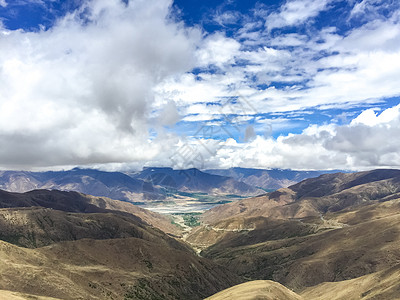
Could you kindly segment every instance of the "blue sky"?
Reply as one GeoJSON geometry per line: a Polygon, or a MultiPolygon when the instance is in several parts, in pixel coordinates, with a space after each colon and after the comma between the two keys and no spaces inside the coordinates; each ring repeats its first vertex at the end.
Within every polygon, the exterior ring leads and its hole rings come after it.
{"type": "Polygon", "coordinates": [[[5,146],[0,150],[0,168],[5,169],[52,169],[82,166],[116,169],[140,168],[145,165],[159,166],[213,168],[243,167],[309,169],[346,169],[359,170],[384,167],[400,168],[400,112],[400,2],[393,0],[305,0],[265,1],[75,0],[68,1],[46,0],[0,0],[0,143],[5,146]]]}

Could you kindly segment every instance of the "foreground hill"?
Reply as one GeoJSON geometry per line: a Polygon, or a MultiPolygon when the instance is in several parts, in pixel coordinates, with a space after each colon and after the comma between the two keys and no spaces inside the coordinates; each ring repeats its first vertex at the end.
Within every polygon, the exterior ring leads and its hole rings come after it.
{"type": "Polygon", "coordinates": [[[308,288],[301,293],[304,299],[309,299],[322,300],[329,299],[333,300],[348,299],[400,299],[400,284],[399,280],[400,276],[400,265],[398,264],[387,269],[357,278],[349,280],[337,282],[326,282],[313,287],[308,288]]]}
{"type": "MultiPolygon", "coordinates": [[[[306,289],[311,293],[312,287],[325,282],[339,282],[362,277],[373,273],[380,274],[400,263],[400,170],[376,170],[351,174],[328,174],[312,179],[308,179],[293,186],[258,197],[219,206],[205,213],[203,217],[203,225],[194,229],[186,240],[202,250],[202,255],[230,268],[235,273],[251,280],[274,280],[299,293],[306,289]]],[[[387,287],[377,285],[376,289],[371,295],[385,295],[387,287]]],[[[387,282],[393,294],[398,293],[398,287],[389,278],[387,282]]],[[[325,295],[319,299],[334,299],[325,295]]],[[[360,299],[343,297],[338,299],[360,299]]],[[[323,295],[323,287],[319,290],[323,295]]]]}
{"type": "Polygon", "coordinates": [[[132,212],[106,210],[108,199],[98,199],[102,205],[96,206],[95,198],[72,192],[38,190],[22,194],[4,192],[0,193],[0,242],[0,290],[5,294],[14,292],[23,293],[12,297],[21,297],[26,294],[64,299],[201,299],[242,281],[239,277],[230,273],[223,267],[205,258],[198,257],[190,247],[150,225],[132,212]]]}
{"type": "Polygon", "coordinates": [[[260,280],[245,283],[235,286],[220,292],[206,299],[207,300],[254,300],[258,299],[269,300],[273,300],[277,299],[282,300],[302,300],[303,298],[288,289],[280,284],[272,281],[260,280]]]}
{"type": "Polygon", "coordinates": [[[60,300],[59,298],[47,297],[38,296],[30,294],[21,293],[4,290],[0,290],[0,299],[11,300],[24,300],[28,299],[43,300],[60,300]]]}
{"type": "Polygon", "coordinates": [[[382,299],[400,299],[400,284],[399,280],[400,272],[400,264],[381,271],[363,276],[354,279],[336,282],[327,282],[308,288],[297,294],[278,283],[266,280],[260,280],[252,281],[237,285],[220,292],[206,299],[207,300],[255,300],[260,299],[299,300],[303,299],[312,300],[331,300],[382,299]]]}

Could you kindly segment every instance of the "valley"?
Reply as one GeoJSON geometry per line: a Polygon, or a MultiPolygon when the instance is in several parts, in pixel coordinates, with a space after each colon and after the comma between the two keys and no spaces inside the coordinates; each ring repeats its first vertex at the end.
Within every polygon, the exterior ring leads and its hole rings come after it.
{"type": "Polygon", "coordinates": [[[400,0],[265,0],[235,1],[133,0],[0,0],[0,300],[400,300],[400,0]]]}
{"type": "MultiPolygon", "coordinates": [[[[12,299],[102,299],[264,299],[400,299],[400,285],[396,280],[400,274],[400,170],[375,170],[366,172],[327,174],[304,180],[296,184],[254,197],[239,197],[228,203],[221,204],[207,210],[159,210],[165,213],[144,209],[128,202],[69,191],[35,190],[23,193],[0,191],[0,248],[1,264],[0,293],[12,299]]],[[[199,203],[210,200],[214,196],[201,192],[185,193],[199,203]]]]}

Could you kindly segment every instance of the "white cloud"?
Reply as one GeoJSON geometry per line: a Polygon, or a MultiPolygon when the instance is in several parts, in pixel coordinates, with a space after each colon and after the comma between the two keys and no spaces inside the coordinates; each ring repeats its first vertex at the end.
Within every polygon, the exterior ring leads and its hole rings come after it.
{"type": "Polygon", "coordinates": [[[85,2],[81,9],[68,15],[49,30],[36,32],[8,31],[1,33],[0,64],[0,140],[2,146],[0,152],[0,163],[7,167],[23,167],[85,164],[149,160],[156,153],[158,148],[148,140],[148,117],[154,97],[152,89],[166,77],[192,69],[195,61],[193,54],[195,45],[200,36],[195,30],[187,31],[182,24],[173,22],[169,17],[171,1],[131,1],[128,7],[118,0],[108,1],[99,0],[85,2]],[[80,18],[82,11],[89,12],[86,22],[80,18]]]}
{"type": "Polygon", "coordinates": [[[219,67],[223,66],[225,64],[231,64],[235,62],[235,57],[239,52],[240,47],[240,43],[235,40],[231,38],[228,38],[219,33],[217,33],[207,37],[203,42],[201,49],[197,51],[198,62],[199,66],[207,66],[211,64],[214,64],[219,67]]]}
{"type": "Polygon", "coordinates": [[[274,12],[268,15],[266,21],[266,27],[270,30],[275,28],[279,28],[296,25],[303,23],[311,18],[316,16],[322,11],[326,10],[329,3],[333,0],[321,0],[317,1],[311,0],[289,0],[281,7],[279,12],[274,12]]]}
{"type": "Polygon", "coordinates": [[[7,6],[7,2],[4,0],[0,0],[0,6],[2,7],[6,7],[7,6]]]}
{"type": "Polygon", "coordinates": [[[216,14],[213,18],[214,21],[222,26],[228,25],[235,24],[240,20],[241,16],[239,12],[235,11],[225,11],[221,13],[219,12],[216,13],[216,14]]]}
{"type": "MultiPolygon", "coordinates": [[[[266,168],[285,168],[311,170],[328,169],[337,169],[360,170],[388,167],[400,167],[400,140],[394,137],[400,136],[400,105],[385,110],[377,116],[372,110],[367,110],[355,118],[349,125],[339,126],[335,124],[317,125],[311,125],[300,134],[290,134],[286,136],[281,136],[276,139],[269,137],[258,136],[254,138],[253,132],[246,132],[249,138],[248,142],[240,143],[230,138],[223,142],[219,142],[203,140],[199,141],[193,140],[180,141],[180,147],[170,149],[177,152],[186,142],[190,147],[193,158],[186,161],[186,166],[190,166],[210,168],[216,167],[225,168],[236,166],[266,168]],[[208,146],[210,151],[204,151],[204,145],[208,146]],[[202,156],[195,156],[201,152],[202,156]],[[372,118],[372,122],[367,118],[372,118]]],[[[170,152],[165,157],[165,161],[174,152],[170,152]]]]}
{"type": "Polygon", "coordinates": [[[158,119],[160,125],[165,126],[172,126],[176,124],[181,118],[176,105],[174,101],[170,101],[163,107],[158,119]]]}
{"type": "MultiPolygon", "coordinates": [[[[216,35],[218,43],[211,47],[202,47],[199,53],[204,54],[205,49],[213,48],[220,52],[224,44],[229,51],[222,50],[224,55],[220,55],[221,59],[215,59],[213,55],[203,55],[202,65],[219,64],[218,72],[212,75],[206,72],[198,74],[202,81],[197,81],[195,76],[185,75],[159,88],[163,95],[167,91],[180,106],[196,102],[196,108],[203,104],[204,108],[198,112],[207,114],[208,102],[222,102],[225,97],[235,96],[239,92],[247,97],[259,113],[281,112],[319,107],[324,108],[343,107],[376,102],[383,98],[400,96],[400,86],[397,79],[400,75],[400,25],[393,12],[393,16],[385,20],[374,20],[348,32],[346,36],[339,35],[335,27],[327,27],[308,36],[304,34],[286,34],[273,37],[266,35],[252,24],[247,30],[256,30],[258,42],[264,42],[263,47],[249,48],[239,48],[238,43],[232,43],[232,39],[227,39],[222,35],[216,35]],[[239,65],[231,64],[239,61],[239,65]],[[288,86],[280,87],[280,83],[288,86]],[[260,89],[257,85],[265,86],[260,89]]],[[[280,11],[285,11],[287,5],[293,2],[287,2],[280,11]]],[[[328,8],[328,1],[324,1],[324,8],[328,8]]],[[[243,31],[238,38],[243,38],[243,31]]],[[[246,40],[240,43],[245,44],[246,40]]]]}

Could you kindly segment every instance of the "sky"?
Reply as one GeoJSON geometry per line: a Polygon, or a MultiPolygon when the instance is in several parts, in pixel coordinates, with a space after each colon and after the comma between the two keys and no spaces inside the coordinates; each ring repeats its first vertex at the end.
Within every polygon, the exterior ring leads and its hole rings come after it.
{"type": "Polygon", "coordinates": [[[365,170],[379,168],[400,168],[400,2],[396,0],[315,0],[225,1],[195,0],[0,0],[0,169],[35,170],[68,169],[76,166],[112,170],[136,170],[146,166],[166,166],[180,169],[196,167],[201,169],[240,167],[309,170],[365,170]]]}

